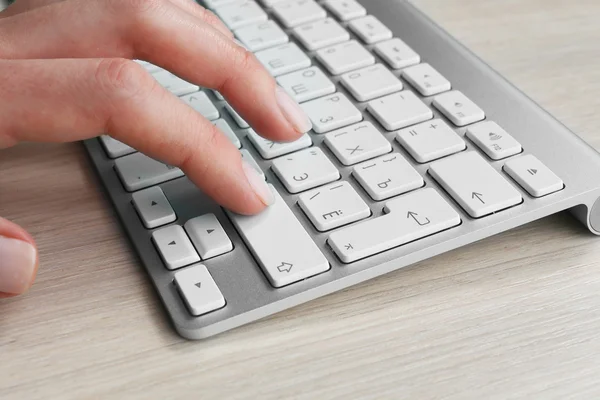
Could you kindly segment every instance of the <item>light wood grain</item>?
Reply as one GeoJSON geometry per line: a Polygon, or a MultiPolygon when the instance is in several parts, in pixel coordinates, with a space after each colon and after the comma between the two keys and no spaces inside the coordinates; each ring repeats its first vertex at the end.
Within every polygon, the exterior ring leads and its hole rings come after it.
{"type": "MultiPolygon", "coordinates": [[[[36,237],[41,253],[41,267],[35,287],[26,296],[0,301],[0,399],[160,398],[305,399],[348,398],[483,399],[592,399],[600,396],[600,242],[567,214],[558,215],[458,250],[202,342],[187,342],[176,336],[98,186],[80,144],[52,145],[25,144],[0,153],[0,213],[27,228],[36,237]]],[[[417,0],[416,4],[524,91],[596,148],[600,148],[600,3],[596,0],[417,0]]]]}

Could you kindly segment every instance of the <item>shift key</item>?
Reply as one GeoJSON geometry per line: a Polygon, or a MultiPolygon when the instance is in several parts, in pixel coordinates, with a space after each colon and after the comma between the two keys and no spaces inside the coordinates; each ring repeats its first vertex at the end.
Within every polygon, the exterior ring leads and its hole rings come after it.
{"type": "Polygon", "coordinates": [[[270,186],[275,198],[275,202],[258,215],[250,216],[245,216],[229,212],[232,221],[246,244],[259,263],[265,274],[273,286],[278,288],[297,282],[326,271],[330,268],[329,263],[287,205],[271,184],[270,186]]]}

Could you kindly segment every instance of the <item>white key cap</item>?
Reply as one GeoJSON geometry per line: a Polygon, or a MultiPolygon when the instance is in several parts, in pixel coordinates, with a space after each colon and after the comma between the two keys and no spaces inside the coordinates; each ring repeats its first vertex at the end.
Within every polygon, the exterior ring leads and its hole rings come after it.
{"type": "Polygon", "coordinates": [[[325,138],[326,144],[340,161],[343,165],[352,165],[384,154],[389,153],[392,149],[391,145],[388,141],[377,129],[371,122],[364,122],[328,133],[325,138]]]}
{"type": "Polygon", "coordinates": [[[470,139],[493,160],[499,160],[520,153],[522,149],[521,145],[509,134],[496,123],[491,121],[487,121],[471,126],[467,129],[466,136],[470,139]]]}
{"type": "Polygon", "coordinates": [[[222,101],[226,100],[225,99],[219,92],[215,90],[211,90],[214,95],[217,99],[217,100],[222,101]]]}
{"type": "Polygon", "coordinates": [[[180,78],[168,71],[164,70],[159,71],[151,74],[157,80],[159,84],[172,93],[179,96],[199,91],[199,86],[190,83],[180,78]]]}
{"type": "Polygon", "coordinates": [[[164,263],[169,270],[173,270],[200,261],[200,259],[188,237],[181,226],[177,225],[172,225],[152,232],[152,239],[159,251],[164,263]]]}
{"type": "Polygon", "coordinates": [[[217,109],[210,100],[207,95],[203,92],[194,93],[180,97],[184,102],[193,108],[207,119],[212,120],[218,119],[220,115],[217,109]]]}
{"type": "Polygon", "coordinates": [[[317,20],[326,18],[326,11],[313,0],[293,0],[274,4],[272,10],[274,14],[286,27],[291,28],[299,25],[317,20]]]}
{"type": "Polygon", "coordinates": [[[115,169],[126,190],[132,192],[170,180],[183,176],[183,172],[178,168],[157,161],[141,153],[134,153],[115,160],[115,169]]]}
{"type": "Polygon", "coordinates": [[[342,21],[348,21],[352,19],[361,17],[366,15],[366,9],[355,0],[329,0],[323,3],[326,8],[337,18],[342,21]]]}
{"type": "Polygon", "coordinates": [[[351,35],[334,20],[331,17],[326,19],[302,25],[293,29],[294,34],[307,50],[314,50],[349,40],[351,35]]]}
{"type": "Polygon", "coordinates": [[[533,197],[541,197],[561,190],[565,187],[563,181],[533,155],[524,155],[508,161],[504,166],[504,171],[508,174],[533,197]]]}
{"type": "Polygon", "coordinates": [[[427,63],[423,63],[406,68],[402,72],[402,77],[405,79],[424,96],[432,96],[447,91],[451,89],[451,83],[436,70],[427,63]]]}
{"type": "Polygon", "coordinates": [[[147,72],[151,73],[156,72],[162,70],[162,68],[151,63],[146,61],[140,60],[135,60],[136,64],[137,63],[144,68],[147,72]]]}
{"type": "Polygon", "coordinates": [[[403,90],[402,82],[385,67],[381,64],[377,64],[365,68],[347,73],[341,76],[341,83],[348,89],[357,100],[362,102],[367,101],[396,92],[403,90]]]}
{"type": "Polygon", "coordinates": [[[304,103],[301,106],[309,117],[312,122],[313,130],[318,133],[323,133],[349,125],[361,121],[363,117],[361,113],[347,98],[344,94],[338,93],[334,94],[304,103]]]}
{"type": "Polygon", "coordinates": [[[245,129],[250,127],[248,123],[243,119],[231,105],[227,103],[225,107],[226,108],[228,112],[234,120],[237,125],[241,128],[245,129]]]}
{"type": "Polygon", "coordinates": [[[424,163],[464,150],[466,145],[463,139],[457,135],[455,131],[449,127],[446,123],[439,119],[435,119],[409,128],[404,129],[398,132],[396,139],[411,155],[417,162],[424,163]]]}
{"type": "Polygon", "coordinates": [[[247,162],[253,167],[255,168],[255,169],[263,179],[266,179],[265,175],[261,168],[248,151],[249,150],[242,149],[240,152],[243,160],[247,162]]]}
{"type": "Polygon", "coordinates": [[[203,0],[204,5],[209,8],[214,9],[216,8],[234,3],[238,3],[241,1],[239,0],[203,0]]]}
{"type": "Polygon", "coordinates": [[[407,90],[399,93],[392,94],[382,98],[370,101],[367,109],[386,129],[390,131],[399,129],[428,120],[434,117],[432,110],[428,107],[412,92],[407,90]]]}
{"type": "Polygon", "coordinates": [[[299,103],[327,95],[335,92],[336,88],[332,81],[317,67],[314,66],[303,70],[280,76],[277,79],[278,84],[299,103]]]}
{"type": "Polygon", "coordinates": [[[434,99],[432,104],[457,126],[463,126],[483,120],[485,117],[485,112],[459,91],[452,91],[436,96],[434,99]]]}
{"type": "Polygon", "coordinates": [[[239,149],[241,148],[241,143],[239,139],[224,119],[219,119],[215,121],[212,121],[215,126],[222,132],[226,135],[231,142],[239,149]]]}
{"type": "Polygon", "coordinates": [[[401,39],[393,38],[393,39],[378,43],[374,47],[375,52],[393,69],[398,69],[417,64],[421,61],[420,56],[414,50],[404,43],[401,39]]]}
{"type": "Polygon", "coordinates": [[[288,43],[276,47],[260,51],[255,54],[258,60],[265,66],[272,76],[276,77],[285,74],[311,66],[311,61],[301,49],[294,43],[288,43]]]}
{"type": "Polygon", "coordinates": [[[185,223],[184,227],[192,242],[200,256],[204,260],[221,255],[233,250],[233,245],[225,231],[214,214],[206,214],[189,220],[185,223]]]}
{"type": "Polygon", "coordinates": [[[254,52],[278,45],[287,43],[289,39],[287,34],[272,20],[268,20],[268,21],[244,27],[236,30],[235,33],[236,37],[242,42],[249,51],[254,52]]]}
{"type": "Polygon", "coordinates": [[[393,153],[358,165],[353,168],[353,175],[365,190],[374,200],[379,201],[422,187],[424,183],[423,179],[419,173],[412,167],[404,157],[397,153],[393,153]]]}
{"type": "Polygon", "coordinates": [[[521,203],[522,197],[518,191],[476,152],[471,151],[458,154],[432,163],[429,169],[430,174],[472,217],[477,218],[490,214],[521,203]]]}
{"type": "Polygon", "coordinates": [[[129,146],[115,139],[114,139],[107,135],[101,135],[100,140],[107,154],[111,158],[117,158],[129,154],[136,152],[136,150],[129,146]]]}
{"type": "Polygon", "coordinates": [[[297,193],[314,188],[321,185],[332,182],[339,179],[340,175],[338,170],[322,151],[320,148],[310,148],[285,156],[281,157],[273,161],[272,168],[276,174],[290,193],[297,193]]]}
{"type": "Polygon", "coordinates": [[[215,12],[228,27],[233,30],[249,25],[267,20],[268,16],[256,2],[249,0],[248,1],[235,3],[215,9],[215,12]]]}
{"type": "Polygon", "coordinates": [[[375,17],[371,15],[352,20],[349,24],[349,28],[367,44],[372,44],[383,40],[392,39],[392,32],[375,17]]]}
{"type": "Polygon", "coordinates": [[[375,57],[360,44],[354,40],[325,48],[317,51],[316,55],[319,60],[327,69],[332,75],[339,75],[353,70],[371,65],[375,63],[375,57]]]}
{"type": "Polygon", "coordinates": [[[223,307],[227,304],[222,294],[204,265],[199,264],[182,270],[175,273],[174,277],[174,281],[188,308],[191,314],[195,316],[199,316],[223,307]]]}
{"type": "Polygon", "coordinates": [[[345,263],[349,263],[445,230],[460,224],[461,220],[459,214],[432,188],[426,188],[386,202],[386,209],[389,213],[380,217],[362,222],[334,232],[329,236],[328,243],[341,260],[345,263]]]}
{"type": "Polygon", "coordinates": [[[274,194],[275,202],[258,215],[246,216],[230,213],[231,220],[274,287],[281,287],[299,281],[326,271],[330,268],[327,260],[296,218],[285,202],[271,185],[274,194]]]}
{"type": "Polygon", "coordinates": [[[176,216],[174,211],[160,187],[156,186],[136,192],[132,194],[132,202],[146,228],[151,229],[170,223],[176,220],[176,216]]]}
{"type": "Polygon", "coordinates": [[[250,129],[246,132],[248,137],[263,158],[268,159],[272,159],[282,155],[288,154],[311,146],[312,144],[312,140],[308,134],[304,134],[298,139],[292,142],[275,142],[258,135],[254,130],[250,129]]]}
{"type": "Polygon", "coordinates": [[[281,3],[289,0],[260,0],[260,1],[264,7],[268,7],[269,8],[278,3],[281,3]]]}
{"type": "Polygon", "coordinates": [[[358,194],[347,181],[334,183],[308,192],[300,196],[298,203],[314,225],[320,231],[325,231],[333,229],[367,218],[371,215],[371,210],[358,194]]]}

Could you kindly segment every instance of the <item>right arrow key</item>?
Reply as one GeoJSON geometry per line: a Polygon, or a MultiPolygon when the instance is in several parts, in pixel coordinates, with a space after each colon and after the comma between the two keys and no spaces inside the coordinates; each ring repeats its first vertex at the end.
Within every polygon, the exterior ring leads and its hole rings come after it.
{"type": "Polygon", "coordinates": [[[471,151],[454,155],[431,164],[428,172],[467,212],[472,217],[479,218],[522,203],[522,196],[510,183],[476,152],[471,151]]]}

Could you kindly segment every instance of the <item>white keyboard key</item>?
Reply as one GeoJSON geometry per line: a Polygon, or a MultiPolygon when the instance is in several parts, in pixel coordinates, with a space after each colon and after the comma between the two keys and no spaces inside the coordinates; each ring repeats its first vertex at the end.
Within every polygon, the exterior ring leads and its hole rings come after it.
{"type": "Polygon", "coordinates": [[[293,29],[294,34],[307,50],[314,50],[349,40],[351,35],[334,20],[331,17],[326,19],[302,25],[293,29]]]}
{"type": "Polygon", "coordinates": [[[476,152],[472,151],[458,154],[432,163],[429,169],[429,173],[472,217],[477,218],[485,216],[521,203],[522,199],[521,195],[510,183],[476,152]]]}
{"type": "Polygon", "coordinates": [[[302,280],[326,271],[330,268],[329,263],[276,190],[271,186],[275,198],[275,202],[258,215],[246,216],[230,213],[229,214],[233,223],[273,286],[280,287],[302,280]]]}
{"type": "Polygon", "coordinates": [[[282,44],[289,42],[289,36],[272,20],[268,20],[268,21],[244,27],[236,30],[235,33],[236,37],[242,42],[249,51],[254,52],[282,44]]]}
{"type": "Polygon", "coordinates": [[[137,63],[144,68],[147,72],[151,73],[156,72],[162,70],[162,68],[151,63],[146,61],[140,60],[135,60],[136,64],[137,63]]]}
{"type": "Polygon", "coordinates": [[[247,130],[247,136],[264,159],[272,159],[282,155],[288,154],[311,146],[312,144],[312,140],[308,134],[304,134],[298,139],[292,142],[276,142],[264,138],[251,129],[247,130]]]}
{"type": "Polygon", "coordinates": [[[180,169],[155,160],[141,153],[134,153],[115,160],[115,169],[126,190],[132,192],[170,180],[180,177],[184,175],[180,169]]]}
{"type": "Polygon", "coordinates": [[[243,119],[231,105],[227,103],[226,106],[225,106],[228,112],[234,120],[237,125],[241,128],[245,129],[250,127],[248,123],[243,119]]]}
{"type": "Polygon", "coordinates": [[[361,121],[363,117],[361,113],[348,99],[343,93],[335,93],[334,94],[304,103],[301,106],[309,117],[312,122],[313,130],[318,133],[323,133],[349,125],[361,121]]]}
{"type": "Polygon", "coordinates": [[[240,152],[243,160],[249,163],[259,174],[263,179],[267,179],[266,178],[264,173],[258,164],[252,156],[248,151],[249,150],[242,149],[240,152]]]}
{"type": "Polygon", "coordinates": [[[328,243],[343,263],[349,263],[451,228],[460,224],[461,220],[459,214],[432,188],[426,188],[386,202],[385,208],[388,213],[380,217],[355,224],[349,227],[343,228],[329,235],[328,243]]]}
{"type": "Polygon", "coordinates": [[[107,135],[101,135],[100,140],[107,154],[111,158],[116,158],[136,152],[136,150],[129,146],[107,135]]]}
{"type": "Polygon", "coordinates": [[[343,43],[322,49],[317,51],[316,55],[318,59],[327,69],[332,75],[339,75],[353,70],[371,65],[375,63],[375,57],[360,44],[354,40],[343,43]]]}
{"type": "Polygon", "coordinates": [[[160,71],[152,73],[152,75],[158,82],[161,86],[168,90],[175,95],[180,96],[191,93],[196,92],[200,89],[198,85],[192,84],[180,78],[168,71],[164,70],[160,70],[160,71]]]}
{"type": "Polygon", "coordinates": [[[504,171],[510,176],[533,197],[541,197],[561,190],[565,187],[563,181],[533,155],[524,155],[508,161],[504,166],[504,171]]]}
{"type": "Polygon", "coordinates": [[[457,126],[463,126],[483,120],[485,117],[485,112],[459,91],[452,91],[436,96],[434,99],[432,104],[457,126]]]}
{"type": "Polygon", "coordinates": [[[287,1],[289,0],[260,0],[263,6],[269,8],[278,3],[281,3],[287,1]]]}
{"type": "Polygon", "coordinates": [[[209,8],[212,9],[223,6],[232,4],[233,3],[238,3],[241,1],[239,0],[203,0],[204,5],[209,8]]]}
{"type": "Polygon", "coordinates": [[[325,142],[328,147],[344,165],[351,165],[391,152],[392,148],[389,142],[377,129],[371,122],[364,122],[328,133],[325,137],[325,142]]]}
{"type": "Polygon", "coordinates": [[[435,119],[409,128],[404,129],[398,132],[397,136],[397,140],[411,155],[414,159],[420,163],[424,163],[456,153],[465,149],[466,145],[463,139],[451,128],[446,123],[439,119],[435,119]]]}
{"type": "Polygon", "coordinates": [[[244,26],[266,21],[268,18],[267,14],[262,9],[255,1],[248,0],[243,2],[234,3],[215,9],[215,12],[228,27],[232,30],[240,28],[244,26]]]}
{"type": "Polygon", "coordinates": [[[194,93],[180,97],[182,101],[189,105],[206,118],[210,120],[214,120],[219,118],[219,113],[217,109],[204,92],[198,92],[194,93]]]}
{"type": "Polygon", "coordinates": [[[156,246],[166,266],[170,271],[200,261],[200,259],[188,237],[181,226],[177,225],[173,225],[153,231],[152,235],[152,239],[156,246]]]}
{"type": "Polygon", "coordinates": [[[354,19],[348,24],[349,28],[367,44],[372,44],[383,40],[392,39],[392,32],[375,17],[370,15],[356,19],[354,19]]]}
{"type": "Polygon", "coordinates": [[[185,223],[184,227],[192,242],[203,261],[204,260],[221,255],[233,250],[233,245],[225,231],[214,214],[206,214],[189,220],[185,223]]]}
{"type": "Polygon", "coordinates": [[[285,74],[311,66],[311,59],[294,43],[288,43],[276,47],[260,51],[255,54],[258,60],[265,66],[272,76],[276,77],[285,74]]]}
{"type": "Polygon", "coordinates": [[[310,148],[285,156],[281,157],[273,161],[272,168],[276,174],[290,193],[297,193],[314,188],[321,185],[332,182],[340,178],[339,172],[332,162],[330,161],[320,148],[310,148]]]}
{"type": "Polygon", "coordinates": [[[225,299],[208,271],[204,265],[198,264],[174,273],[174,282],[178,289],[191,314],[195,316],[199,316],[221,308],[226,305],[225,299]]]}
{"type": "Polygon", "coordinates": [[[385,67],[381,64],[377,64],[365,68],[347,73],[341,76],[341,83],[348,89],[357,100],[362,102],[367,101],[396,92],[403,90],[402,82],[385,67]]]}
{"type": "Polygon", "coordinates": [[[146,228],[151,229],[168,224],[176,220],[176,216],[174,211],[160,187],[156,186],[136,192],[132,194],[132,202],[146,228]]]}
{"type": "Polygon", "coordinates": [[[516,154],[521,153],[522,149],[521,145],[509,134],[496,123],[491,121],[487,121],[471,126],[467,129],[466,136],[470,139],[492,159],[497,160],[509,157],[516,154]]]}
{"type": "Polygon", "coordinates": [[[427,63],[423,63],[406,68],[402,72],[402,77],[405,79],[424,96],[432,96],[447,91],[451,89],[451,83],[436,70],[427,63]]]}
{"type": "Polygon", "coordinates": [[[219,119],[215,121],[212,121],[215,126],[222,132],[226,135],[231,142],[239,149],[241,148],[241,143],[239,139],[224,119],[219,119]]]}
{"type": "Polygon", "coordinates": [[[397,153],[393,153],[358,165],[353,168],[353,175],[365,190],[374,200],[379,201],[422,187],[424,183],[422,176],[412,167],[404,157],[397,153]]]}
{"type": "Polygon", "coordinates": [[[334,183],[302,194],[299,198],[298,204],[306,214],[314,225],[319,231],[325,231],[333,229],[367,218],[371,215],[371,210],[358,194],[347,181],[334,183]]]}
{"type": "Polygon", "coordinates": [[[411,91],[406,90],[379,99],[373,100],[368,103],[368,110],[387,130],[391,131],[399,129],[428,120],[434,117],[431,109],[426,105],[411,91]]]}
{"type": "Polygon", "coordinates": [[[277,77],[278,84],[299,103],[327,95],[336,92],[336,86],[318,67],[314,66],[309,68],[277,77]]]}
{"type": "Polygon", "coordinates": [[[274,14],[286,27],[291,28],[299,25],[317,20],[326,18],[326,11],[313,0],[292,0],[274,4],[272,10],[274,14]]]}
{"type": "Polygon", "coordinates": [[[404,43],[401,39],[393,38],[393,39],[378,43],[374,47],[375,52],[393,69],[398,69],[403,68],[420,63],[421,59],[419,55],[414,50],[404,43]]]}
{"type": "Polygon", "coordinates": [[[348,21],[352,19],[362,17],[366,15],[366,9],[355,0],[329,0],[323,3],[326,8],[337,18],[342,21],[348,21]]]}

